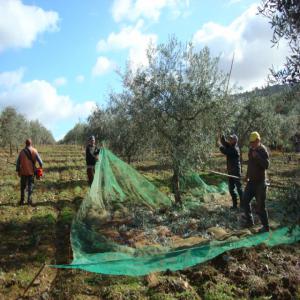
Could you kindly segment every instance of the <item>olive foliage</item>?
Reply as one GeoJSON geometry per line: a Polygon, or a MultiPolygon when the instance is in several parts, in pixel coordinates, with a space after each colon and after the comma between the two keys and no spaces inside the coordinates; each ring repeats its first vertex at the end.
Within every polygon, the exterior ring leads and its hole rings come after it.
{"type": "Polygon", "coordinates": [[[234,94],[228,89],[229,75],[220,71],[218,67],[219,58],[211,56],[208,48],[196,49],[191,43],[183,44],[173,37],[166,43],[154,47],[150,45],[147,54],[147,61],[144,66],[132,70],[129,63],[123,73],[119,73],[122,81],[122,88],[120,92],[110,92],[108,104],[105,109],[98,107],[89,117],[85,124],[77,125],[66,136],[70,141],[76,137],[80,136],[83,144],[91,133],[95,135],[98,142],[105,140],[107,145],[115,152],[129,162],[139,157],[145,159],[149,153],[162,163],[167,163],[173,171],[172,184],[176,202],[181,204],[181,195],[180,178],[190,171],[202,168],[204,164],[208,163],[213,152],[220,151],[216,147],[216,141],[222,133],[238,133],[240,146],[248,147],[248,137],[250,132],[259,131],[266,146],[288,143],[299,125],[299,102],[295,96],[299,94],[299,86],[290,87],[274,86],[241,94],[234,94]]]}
{"type": "Polygon", "coordinates": [[[197,51],[191,44],[183,44],[175,38],[171,38],[168,42],[148,49],[148,60],[147,65],[136,70],[128,69],[122,76],[124,91],[128,96],[127,109],[131,120],[144,120],[138,124],[142,132],[149,133],[148,137],[156,142],[157,149],[169,159],[173,170],[173,185],[176,201],[180,203],[180,192],[179,179],[185,171],[204,161],[208,154],[213,150],[215,138],[222,122],[226,122],[227,116],[223,113],[215,113],[229,110],[226,104],[228,97],[226,96],[227,76],[218,69],[218,58],[211,57],[208,47],[197,51]]]}
{"type": "Polygon", "coordinates": [[[288,41],[291,53],[286,59],[286,62],[284,68],[278,72],[272,70],[273,79],[278,83],[285,83],[292,84],[300,82],[300,0],[264,0],[259,8],[259,12],[270,20],[273,31],[273,38],[271,42],[276,46],[282,38],[288,41]]]}
{"type": "Polygon", "coordinates": [[[56,142],[51,132],[47,129],[38,121],[30,121],[26,119],[23,115],[18,113],[15,108],[11,107],[5,107],[0,114],[0,136],[1,146],[5,147],[9,146],[11,156],[14,147],[18,152],[18,147],[26,141],[24,139],[31,138],[34,144],[52,144],[56,142]]]}

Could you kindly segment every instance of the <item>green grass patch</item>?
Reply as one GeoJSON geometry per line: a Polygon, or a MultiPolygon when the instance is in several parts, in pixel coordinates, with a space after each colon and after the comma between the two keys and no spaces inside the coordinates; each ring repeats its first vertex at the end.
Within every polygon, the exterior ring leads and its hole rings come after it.
{"type": "Polygon", "coordinates": [[[172,189],[171,184],[171,173],[167,172],[163,172],[159,173],[147,173],[143,175],[162,192],[166,194],[171,193],[172,189]]]}
{"type": "Polygon", "coordinates": [[[69,224],[72,222],[74,215],[75,217],[75,212],[69,207],[63,207],[60,213],[59,218],[60,222],[64,223],[69,224]]]}
{"type": "MultiPolygon", "coordinates": [[[[210,281],[206,282],[203,286],[204,293],[203,298],[206,300],[221,300],[219,299],[226,300],[233,300],[237,299],[237,298],[234,291],[235,291],[235,286],[224,282],[220,282],[215,284],[210,281]]],[[[242,297],[238,299],[242,300],[242,297]]]]}
{"type": "Polygon", "coordinates": [[[145,294],[146,288],[143,286],[137,283],[134,283],[130,284],[116,284],[109,287],[104,287],[102,290],[102,297],[107,300],[126,300],[130,299],[135,300],[144,300],[148,299],[145,294]]]}
{"type": "Polygon", "coordinates": [[[30,283],[33,278],[34,271],[33,273],[32,270],[33,269],[21,269],[23,270],[18,270],[15,277],[17,281],[19,281],[23,286],[24,284],[26,285],[30,283]]]}
{"type": "Polygon", "coordinates": [[[55,212],[43,211],[41,212],[38,213],[40,214],[33,215],[31,219],[32,223],[36,225],[50,226],[55,224],[56,222],[56,215],[53,213],[55,212]],[[44,212],[45,214],[45,215],[43,214],[44,212]]]}

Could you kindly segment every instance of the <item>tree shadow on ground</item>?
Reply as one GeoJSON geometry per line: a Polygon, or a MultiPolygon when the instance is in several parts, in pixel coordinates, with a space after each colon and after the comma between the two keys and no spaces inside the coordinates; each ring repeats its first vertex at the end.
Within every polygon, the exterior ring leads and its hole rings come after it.
{"type": "MultiPolygon", "coordinates": [[[[27,264],[37,262],[42,263],[49,259],[54,263],[64,263],[68,262],[67,256],[70,256],[69,245],[70,245],[69,236],[71,223],[76,211],[81,204],[82,198],[76,196],[72,201],[68,200],[51,201],[36,203],[35,207],[51,206],[58,211],[57,219],[51,212],[41,215],[33,213],[29,221],[23,221],[15,219],[7,222],[0,222],[1,241],[0,248],[0,260],[1,268],[6,272],[26,267],[27,264]],[[55,248],[55,255],[53,252],[55,248]]],[[[9,204],[5,206],[14,206],[9,204]]]]}
{"type": "MultiPolygon", "coordinates": [[[[73,256],[70,239],[71,224],[77,210],[81,203],[82,199],[78,198],[71,202],[66,200],[57,202],[57,208],[59,211],[56,227],[55,252],[55,264],[69,264],[72,262],[73,256]]],[[[65,289],[66,283],[66,278],[70,279],[75,276],[73,270],[63,269],[58,269],[55,277],[51,284],[50,290],[52,295],[53,299],[69,299],[69,292],[65,289]]]]}
{"type": "Polygon", "coordinates": [[[5,272],[16,271],[28,267],[28,264],[43,263],[48,258],[52,258],[53,254],[51,248],[54,242],[55,234],[54,235],[55,225],[55,218],[50,214],[40,217],[32,217],[30,221],[24,222],[15,220],[7,222],[0,222],[1,233],[0,260],[1,267],[5,272]]]}
{"type": "MultiPolygon", "coordinates": [[[[40,207],[51,206],[57,211],[57,216],[53,213],[53,209],[48,211],[43,209],[37,210],[33,210],[30,214],[32,219],[24,221],[16,219],[0,223],[0,234],[1,238],[0,251],[0,260],[1,270],[8,274],[17,273],[25,274],[26,278],[33,278],[35,274],[32,274],[32,268],[39,268],[43,263],[52,264],[67,264],[71,262],[72,258],[72,252],[70,242],[70,230],[72,221],[75,214],[82,201],[82,197],[77,197],[71,200],[66,199],[62,199],[56,202],[51,201],[36,203],[36,208],[40,207]]],[[[63,295],[63,290],[59,287],[65,283],[65,278],[68,270],[57,270],[56,276],[51,284],[51,289],[58,291],[63,295]]],[[[7,288],[12,290],[24,289],[24,281],[23,283],[17,279],[12,281],[12,285],[7,288]]],[[[58,294],[53,299],[69,299],[63,298],[58,294]]],[[[22,215],[18,209],[17,215],[22,215]]],[[[28,296],[23,299],[33,299],[28,296]]],[[[45,292],[40,290],[39,295],[45,292]]],[[[20,207],[21,211],[25,207],[20,207]]]]}
{"type": "Polygon", "coordinates": [[[51,188],[54,190],[59,190],[59,191],[72,188],[78,187],[78,186],[82,188],[88,186],[88,184],[86,180],[80,179],[81,180],[76,180],[62,181],[62,180],[54,182],[52,181],[45,181],[44,180],[43,185],[47,190],[47,188],[51,188]]]}
{"type": "Polygon", "coordinates": [[[171,170],[171,165],[166,165],[168,164],[163,165],[157,164],[154,164],[150,165],[139,165],[135,166],[135,169],[139,171],[145,172],[158,171],[164,171],[171,170]]]}
{"type": "Polygon", "coordinates": [[[48,167],[44,168],[45,173],[56,172],[70,171],[79,170],[79,171],[83,169],[84,167],[84,165],[80,164],[76,165],[68,166],[56,166],[48,167]]]}
{"type": "Polygon", "coordinates": [[[8,202],[10,203],[0,203],[0,207],[15,207],[19,206],[18,203],[14,203],[8,202]]]}
{"type": "Polygon", "coordinates": [[[5,183],[0,183],[0,189],[10,187],[14,187],[12,188],[16,187],[17,183],[15,182],[3,182],[5,183]]]}
{"type": "Polygon", "coordinates": [[[68,157],[64,158],[50,157],[48,156],[47,158],[43,160],[45,164],[49,165],[55,163],[66,163],[73,162],[84,163],[84,156],[83,158],[79,157],[71,157],[73,158],[68,157]]]}
{"type": "Polygon", "coordinates": [[[74,208],[76,212],[77,211],[83,199],[82,197],[76,197],[72,198],[63,198],[56,201],[45,201],[35,202],[34,205],[36,207],[43,207],[50,206],[58,210],[60,210],[64,208],[69,207],[74,208]],[[73,204],[69,205],[70,201],[73,204]]]}
{"type": "Polygon", "coordinates": [[[298,177],[299,179],[300,173],[300,168],[296,169],[285,170],[283,171],[277,170],[277,174],[275,174],[279,177],[288,178],[294,178],[298,177]]]}

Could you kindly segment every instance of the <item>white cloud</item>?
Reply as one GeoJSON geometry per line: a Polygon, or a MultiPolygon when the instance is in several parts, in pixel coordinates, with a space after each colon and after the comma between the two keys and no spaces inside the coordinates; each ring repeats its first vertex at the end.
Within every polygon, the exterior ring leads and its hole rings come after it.
{"type": "Polygon", "coordinates": [[[29,48],[36,39],[38,35],[46,31],[54,31],[58,30],[58,26],[59,16],[57,12],[51,11],[46,11],[36,6],[23,4],[21,0],[0,0],[0,52],[10,48],[29,48]]]}
{"type": "Polygon", "coordinates": [[[78,77],[77,75],[75,79],[77,83],[83,83],[85,79],[86,78],[82,75],[78,75],[78,77]]]}
{"type": "Polygon", "coordinates": [[[106,57],[102,56],[99,56],[97,59],[96,63],[92,70],[92,74],[94,77],[102,75],[114,69],[115,65],[113,62],[106,57]]]}
{"type": "Polygon", "coordinates": [[[213,55],[217,56],[221,54],[220,66],[224,71],[228,72],[233,54],[234,52],[235,57],[232,74],[231,82],[236,82],[246,89],[250,89],[261,86],[265,84],[269,73],[269,68],[273,65],[278,66],[282,65],[288,52],[288,46],[282,42],[278,48],[273,48],[271,43],[272,33],[268,20],[257,14],[257,5],[252,5],[246,11],[227,26],[222,25],[210,22],[203,25],[201,29],[195,33],[193,40],[195,45],[203,46],[205,45],[209,47],[213,55]]]}
{"type": "Polygon", "coordinates": [[[134,21],[138,20],[140,18],[144,18],[149,19],[157,22],[161,14],[161,10],[167,7],[170,9],[172,14],[177,17],[180,15],[180,11],[184,14],[185,9],[189,6],[189,0],[184,1],[180,0],[127,0],[115,0],[112,6],[112,14],[115,21],[118,22],[125,20],[134,21]]]}
{"type": "Polygon", "coordinates": [[[243,0],[230,0],[228,4],[231,5],[233,5],[241,2],[243,0]]]}
{"type": "Polygon", "coordinates": [[[15,71],[11,71],[0,73],[0,89],[1,87],[5,88],[9,88],[12,87],[21,82],[24,73],[24,69],[23,68],[19,68],[19,69],[15,71]]]}
{"type": "Polygon", "coordinates": [[[112,32],[106,40],[100,40],[97,45],[97,51],[103,52],[112,50],[129,49],[129,59],[133,66],[141,65],[145,65],[147,62],[146,51],[150,43],[156,44],[157,40],[157,34],[146,34],[142,33],[143,21],[140,20],[135,26],[131,26],[123,27],[120,32],[116,33],[112,32]]]}
{"type": "Polygon", "coordinates": [[[53,82],[56,87],[62,86],[67,84],[67,79],[64,77],[59,77],[55,79],[54,82],[53,82]]]}
{"type": "MultiPolygon", "coordinates": [[[[79,118],[85,119],[97,105],[94,101],[86,101],[82,103],[75,103],[68,95],[59,95],[55,87],[48,82],[43,80],[35,80],[27,82],[23,82],[21,77],[18,77],[19,80],[12,81],[13,85],[9,84],[5,86],[0,87],[0,110],[7,106],[12,106],[16,108],[18,112],[22,113],[30,120],[38,119],[43,124],[51,130],[59,128],[63,124],[70,122],[74,124],[79,118]]],[[[0,79],[5,77],[4,75],[9,73],[13,74],[15,72],[7,72],[3,73],[0,73],[0,79]]]]}

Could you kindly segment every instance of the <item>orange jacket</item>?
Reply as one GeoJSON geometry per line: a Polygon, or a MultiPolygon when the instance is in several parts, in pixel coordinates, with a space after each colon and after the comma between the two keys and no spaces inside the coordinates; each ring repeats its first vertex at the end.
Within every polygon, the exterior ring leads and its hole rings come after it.
{"type": "MultiPolygon", "coordinates": [[[[30,176],[34,175],[34,170],[32,161],[27,157],[23,149],[20,153],[17,160],[17,167],[16,169],[20,176],[30,176]]],[[[42,167],[42,162],[36,149],[31,146],[30,147],[26,147],[31,153],[34,164],[38,161],[40,166],[42,167]]]]}

